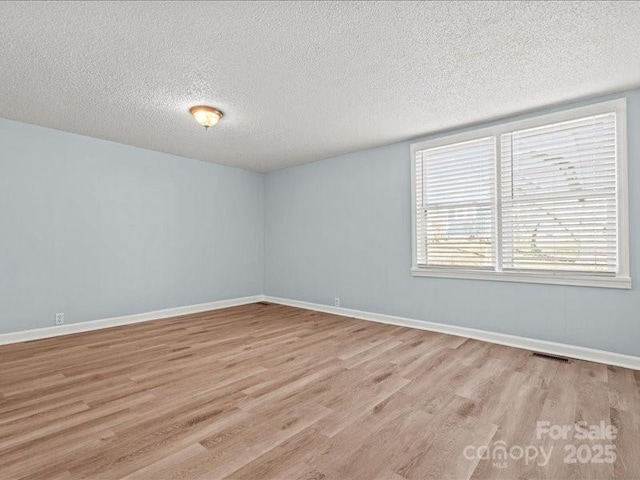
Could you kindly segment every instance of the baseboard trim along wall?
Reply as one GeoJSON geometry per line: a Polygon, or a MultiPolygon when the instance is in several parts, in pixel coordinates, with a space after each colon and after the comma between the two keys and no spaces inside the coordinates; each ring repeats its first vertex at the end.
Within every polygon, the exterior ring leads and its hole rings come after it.
{"type": "Polygon", "coordinates": [[[268,296],[264,296],[263,301],[333,314],[365,320],[437,332],[452,335],[471,338],[492,343],[555,355],[640,370],[640,357],[559,343],[469,328],[399,317],[313,303],[268,296]]]}
{"type": "Polygon", "coordinates": [[[174,317],[183,315],[220,309],[253,303],[263,300],[263,295],[255,295],[224,300],[166,309],[117,317],[81,322],[70,324],[0,334],[0,345],[47,338],[107,328],[124,325],[174,317]]]}
{"type": "Polygon", "coordinates": [[[640,357],[577,346],[475,329],[351,309],[263,295],[250,296],[136,314],[50,327],[0,334],[0,345],[47,338],[154,320],[254,303],[262,301],[365,320],[465,337],[512,347],[633,369],[640,370],[640,357]]]}

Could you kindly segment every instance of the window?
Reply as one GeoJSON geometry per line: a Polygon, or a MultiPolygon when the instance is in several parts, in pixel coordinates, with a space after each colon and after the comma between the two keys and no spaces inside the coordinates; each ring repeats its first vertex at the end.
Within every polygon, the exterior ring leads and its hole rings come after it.
{"type": "Polygon", "coordinates": [[[451,137],[440,138],[412,145],[413,275],[432,276],[627,288],[632,287],[629,275],[626,158],[626,102],[622,99],[482,129],[451,137]]]}

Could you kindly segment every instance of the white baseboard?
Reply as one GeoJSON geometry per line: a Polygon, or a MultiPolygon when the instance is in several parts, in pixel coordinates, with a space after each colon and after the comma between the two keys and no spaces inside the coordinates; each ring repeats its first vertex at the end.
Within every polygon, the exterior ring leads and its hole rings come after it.
{"type": "Polygon", "coordinates": [[[395,316],[368,312],[301,301],[262,295],[250,296],[136,314],[64,325],[0,334],[0,345],[40,339],[136,323],[225,308],[264,301],[365,320],[431,331],[474,339],[508,346],[583,360],[640,370],[640,357],[577,346],[487,331],[395,316]]]}
{"type": "Polygon", "coordinates": [[[0,345],[27,341],[77,333],[148,321],[213,310],[254,303],[264,299],[263,294],[192,305],[172,308],[136,314],[55,326],[15,332],[0,334],[0,345]]]}
{"type": "Polygon", "coordinates": [[[264,296],[263,301],[290,306],[383,323],[431,331],[480,340],[507,346],[567,357],[633,369],[640,370],[640,357],[627,355],[583,347],[487,331],[438,323],[350,309],[268,296],[264,296]]]}

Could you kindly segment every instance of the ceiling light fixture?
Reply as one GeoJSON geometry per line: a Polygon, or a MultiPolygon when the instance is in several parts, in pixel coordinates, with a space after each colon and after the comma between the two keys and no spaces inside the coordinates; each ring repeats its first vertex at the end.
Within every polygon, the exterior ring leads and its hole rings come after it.
{"type": "Polygon", "coordinates": [[[218,123],[223,116],[223,113],[214,107],[202,105],[190,107],[189,111],[196,121],[207,129],[212,126],[218,123]]]}

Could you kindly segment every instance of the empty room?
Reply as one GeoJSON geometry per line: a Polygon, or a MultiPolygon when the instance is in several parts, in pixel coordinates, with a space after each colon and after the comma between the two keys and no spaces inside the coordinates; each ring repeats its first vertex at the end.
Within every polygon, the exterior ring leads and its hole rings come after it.
{"type": "Polygon", "coordinates": [[[0,480],[468,480],[640,480],[640,2],[437,1],[202,1],[0,2],[0,480]]]}

